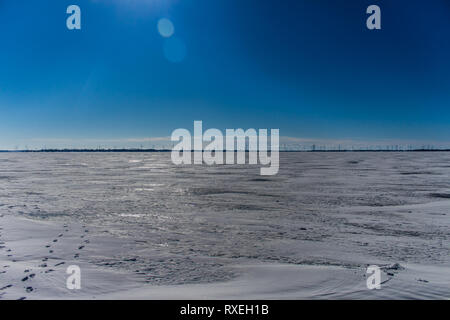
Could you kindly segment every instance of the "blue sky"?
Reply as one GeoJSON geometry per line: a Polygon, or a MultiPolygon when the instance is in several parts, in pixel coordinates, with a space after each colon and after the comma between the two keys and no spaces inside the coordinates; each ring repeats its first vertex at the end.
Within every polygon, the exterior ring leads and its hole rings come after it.
{"type": "Polygon", "coordinates": [[[100,145],[107,147],[152,146],[178,128],[192,128],[194,120],[203,120],[204,128],[279,128],[281,136],[296,138],[290,141],[325,141],[329,144],[341,141],[412,143],[448,144],[450,140],[450,7],[448,0],[372,1],[301,0],[291,1],[241,0],[78,0],[64,1],[44,0],[27,2],[0,0],[0,113],[0,149],[54,147],[90,147],[100,145]],[[365,27],[366,9],[369,4],[378,4],[382,11],[382,30],[370,31],[365,27]],[[73,3],[79,5],[82,13],[82,30],[71,31],[66,28],[66,8],[73,3]],[[157,24],[160,18],[171,19],[175,32],[169,39],[158,33],[157,24]],[[180,61],[174,62],[166,54],[172,50],[182,50],[180,61]]]}

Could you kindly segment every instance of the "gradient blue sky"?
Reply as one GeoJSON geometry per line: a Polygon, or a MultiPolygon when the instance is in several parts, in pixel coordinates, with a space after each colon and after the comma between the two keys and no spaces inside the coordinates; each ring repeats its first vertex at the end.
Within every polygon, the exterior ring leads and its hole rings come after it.
{"type": "Polygon", "coordinates": [[[76,146],[150,146],[161,137],[168,137],[175,128],[192,128],[194,120],[203,120],[205,128],[279,128],[281,136],[332,141],[430,141],[437,144],[450,142],[450,2],[446,0],[375,1],[323,0],[270,1],[260,0],[51,0],[29,1],[0,0],[0,149],[76,146]],[[182,62],[172,63],[163,55],[167,40],[158,34],[157,23],[160,18],[169,18],[175,26],[174,37],[185,45],[186,54],[182,62]],[[366,9],[369,4],[378,4],[382,11],[382,30],[370,31],[365,28],[366,9]],[[69,31],[66,27],[66,7],[71,4],[80,5],[82,12],[82,31],[69,31]]]}

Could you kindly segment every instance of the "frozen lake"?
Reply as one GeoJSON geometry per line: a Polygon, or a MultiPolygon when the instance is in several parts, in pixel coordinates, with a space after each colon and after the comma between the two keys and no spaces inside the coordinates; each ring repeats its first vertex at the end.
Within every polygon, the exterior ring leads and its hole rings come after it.
{"type": "MultiPolygon", "coordinates": [[[[391,152],[305,153],[280,153],[280,170],[277,176],[259,176],[259,166],[174,166],[170,160],[170,153],[0,153],[0,213],[5,220],[0,220],[1,263],[10,266],[20,262],[22,268],[34,268],[45,275],[46,267],[39,267],[38,259],[62,259],[68,264],[80,262],[99,269],[131,275],[127,285],[138,288],[130,296],[157,298],[159,293],[151,293],[154,287],[162,288],[161,297],[167,298],[177,293],[207,290],[210,297],[236,297],[228,285],[239,281],[238,288],[255,286],[255,290],[239,298],[339,298],[343,297],[360,298],[386,297],[391,298],[450,298],[450,152],[391,152]],[[60,226],[82,242],[83,249],[65,247],[63,234],[50,253],[27,252],[24,243],[31,243],[34,237],[50,242],[59,232],[39,232],[25,240],[20,225],[8,228],[7,217],[25,218],[60,226]],[[383,268],[387,288],[375,293],[365,289],[365,267],[374,263],[383,268]],[[273,289],[270,295],[265,293],[258,281],[261,277],[274,280],[268,282],[273,289]],[[309,279],[292,279],[298,276],[309,279]]],[[[120,287],[114,288],[114,276],[105,280],[107,289],[100,292],[120,296],[120,287]]],[[[6,271],[0,275],[0,288],[15,281],[6,271]]],[[[0,290],[0,297],[8,298],[8,289],[0,290]]],[[[40,298],[38,289],[31,298],[40,298]]]]}

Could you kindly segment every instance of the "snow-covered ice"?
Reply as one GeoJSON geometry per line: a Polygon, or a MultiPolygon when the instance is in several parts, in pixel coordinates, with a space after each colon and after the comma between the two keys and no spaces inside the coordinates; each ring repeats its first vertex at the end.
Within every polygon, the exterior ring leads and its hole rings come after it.
{"type": "Polygon", "coordinates": [[[267,177],[259,176],[259,166],[238,165],[216,166],[173,166],[168,153],[8,153],[0,154],[0,298],[7,299],[96,299],[205,299],[245,299],[352,298],[361,299],[384,298],[450,298],[450,152],[415,152],[281,153],[279,175],[267,177]],[[365,267],[373,264],[382,267],[382,290],[367,290],[365,267]],[[75,264],[82,269],[82,290],[66,289],[66,267],[75,264]]]}

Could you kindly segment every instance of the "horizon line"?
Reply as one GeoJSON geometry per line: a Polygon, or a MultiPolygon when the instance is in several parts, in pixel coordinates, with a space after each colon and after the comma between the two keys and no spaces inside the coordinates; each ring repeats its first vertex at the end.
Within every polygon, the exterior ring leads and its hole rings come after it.
{"type": "MultiPolygon", "coordinates": [[[[44,149],[40,149],[4,150],[0,150],[0,153],[48,153],[59,152],[63,153],[78,152],[145,152],[170,152],[174,151],[170,149],[140,148],[64,148],[46,148],[44,149]]],[[[331,148],[317,149],[291,149],[277,150],[280,152],[450,152],[450,148],[436,148],[432,147],[426,148],[400,148],[383,148],[379,149],[368,147],[349,148],[335,149],[331,148]]],[[[222,150],[224,153],[228,151],[235,152],[248,152],[251,150],[238,150],[222,150]]],[[[205,150],[196,150],[192,149],[186,152],[205,152],[205,150]]],[[[267,151],[272,152],[269,148],[267,151]]],[[[260,150],[252,150],[256,152],[260,150]]]]}

